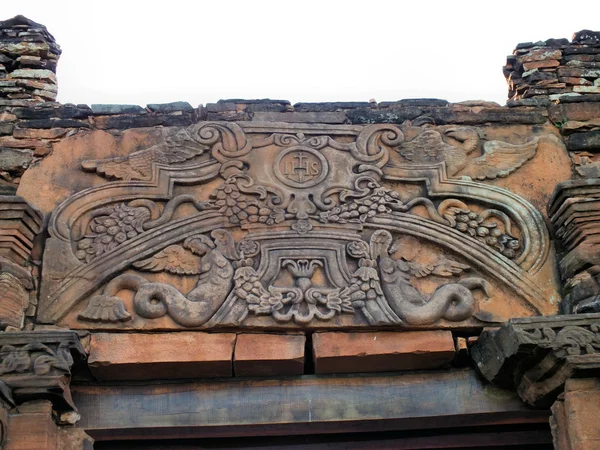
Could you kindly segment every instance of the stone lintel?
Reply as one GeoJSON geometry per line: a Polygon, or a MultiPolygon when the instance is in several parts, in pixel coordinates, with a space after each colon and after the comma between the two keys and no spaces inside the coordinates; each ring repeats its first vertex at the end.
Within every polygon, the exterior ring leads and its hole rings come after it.
{"type": "Polygon", "coordinates": [[[97,333],[92,336],[88,364],[91,372],[98,380],[127,380],[226,377],[232,376],[232,358],[236,337],[235,333],[178,332],[174,333],[145,334],[139,333],[97,333]]]}
{"type": "Polygon", "coordinates": [[[284,335],[241,333],[237,338],[234,355],[234,371],[236,376],[266,376],[299,375],[303,374],[304,368],[304,358],[306,337],[302,334],[288,334],[284,335]]]}
{"type": "Polygon", "coordinates": [[[313,337],[313,348],[316,373],[327,373],[378,372],[427,369],[448,366],[455,356],[455,348],[451,331],[378,332],[352,333],[332,332],[316,333],[313,337]]]}

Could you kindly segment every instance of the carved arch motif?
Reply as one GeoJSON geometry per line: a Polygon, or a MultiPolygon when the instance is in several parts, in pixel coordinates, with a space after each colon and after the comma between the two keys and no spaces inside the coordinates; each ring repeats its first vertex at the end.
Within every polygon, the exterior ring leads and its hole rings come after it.
{"type": "Polygon", "coordinates": [[[79,303],[79,322],[125,326],[131,322],[171,319],[175,326],[193,327],[288,326],[312,327],[373,325],[424,326],[436,323],[489,320],[484,303],[493,294],[490,282],[519,300],[529,312],[542,313],[548,310],[548,293],[535,278],[549,256],[549,238],[542,216],[530,203],[506,190],[467,179],[448,178],[445,159],[428,165],[399,159],[406,141],[401,130],[394,125],[346,126],[239,124],[206,122],[174,131],[164,141],[128,156],[83,162],[83,169],[110,180],[106,184],[81,191],[62,203],[50,217],[50,255],[60,251],[66,262],[63,274],[47,279],[39,316],[46,322],[62,321],[79,303]],[[422,263],[396,255],[394,240],[406,235],[458,258],[422,263]],[[163,280],[168,275],[199,278],[187,293],[163,280]],[[428,293],[421,293],[414,279],[438,279],[428,293]],[[129,305],[118,295],[129,291],[129,305]]]}

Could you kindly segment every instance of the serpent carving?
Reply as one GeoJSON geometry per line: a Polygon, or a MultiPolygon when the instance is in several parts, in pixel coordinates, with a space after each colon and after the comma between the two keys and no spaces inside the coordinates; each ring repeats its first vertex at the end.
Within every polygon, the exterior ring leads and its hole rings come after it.
{"type": "Polygon", "coordinates": [[[374,233],[371,239],[371,252],[373,259],[377,259],[381,274],[382,289],[389,305],[401,320],[411,325],[425,325],[433,323],[441,318],[451,321],[460,321],[469,318],[474,311],[475,303],[472,290],[481,289],[488,295],[488,283],[483,279],[476,277],[466,278],[455,283],[447,284],[440,287],[426,300],[410,283],[410,271],[399,261],[395,261],[389,256],[392,240],[391,234],[383,229],[374,233]]]}
{"type": "Polygon", "coordinates": [[[162,317],[168,314],[176,323],[186,327],[199,327],[209,320],[224,302],[233,286],[234,269],[229,259],[237,258],[233,239],[229,233],[224,230],[214,230],[211,235],[215,241],[203,235],[194,236],[185,240],[183,246],[177,245],[170,246],[148,259],[134,263],[137,268],[154,272],[163,271],[180,274],[200,274],[200,278],[193,289],[185,295],[173,286],[167,284],[150,282],[144,277],[133,274],[124,274],[117,277],[107,284],[102,295],[93,298],[95,303],[111,301],[122,305],[122,300],[114,296],[121,290],[127,289],[135,292],[133,301],[135,310],[139,316],[150,319],[162,317]]]}

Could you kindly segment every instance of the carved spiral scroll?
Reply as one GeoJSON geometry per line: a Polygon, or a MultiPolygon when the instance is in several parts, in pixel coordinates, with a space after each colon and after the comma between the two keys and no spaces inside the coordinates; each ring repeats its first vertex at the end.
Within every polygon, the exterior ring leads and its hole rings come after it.
{"type": "Polygon", "coordinates": [[[247,154],[252,150],[252,145],[241,128],[237,124],[231,123],[223,124],[210,122],[199,125],[195,130],[195,135],[198,141],[202,144],[212,146],[211,155],[220,162],[224,163],[231,159],[238,158],[247,154]]]}
{"type": "Polygon", "coordinates": [[[352,155],[358,160],[367,163],[374,164],[378,168],[382,168],[387,162],[389,158],[388,148],[393,148],[399,146],[404,140],[404,136],[401,130],[395,126],[387,124],[378,124],[369,126],[364,128],[357,137],[355,149],[351,151],[352,155]]]}

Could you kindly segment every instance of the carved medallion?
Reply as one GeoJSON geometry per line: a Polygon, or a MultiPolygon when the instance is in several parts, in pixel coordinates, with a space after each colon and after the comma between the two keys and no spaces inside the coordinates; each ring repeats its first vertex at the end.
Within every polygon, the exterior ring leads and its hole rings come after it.
{"type": "Polygon", "coordinates": [[[286,185],[297,188],[308,188],[316,185],[323,181],[327,177],[328,171],[328,165],[326,159],[317,151],[307,147],[298,146],[289,148],[279,153],[273,164],[274,172],[278,179],[286,185]]]}

